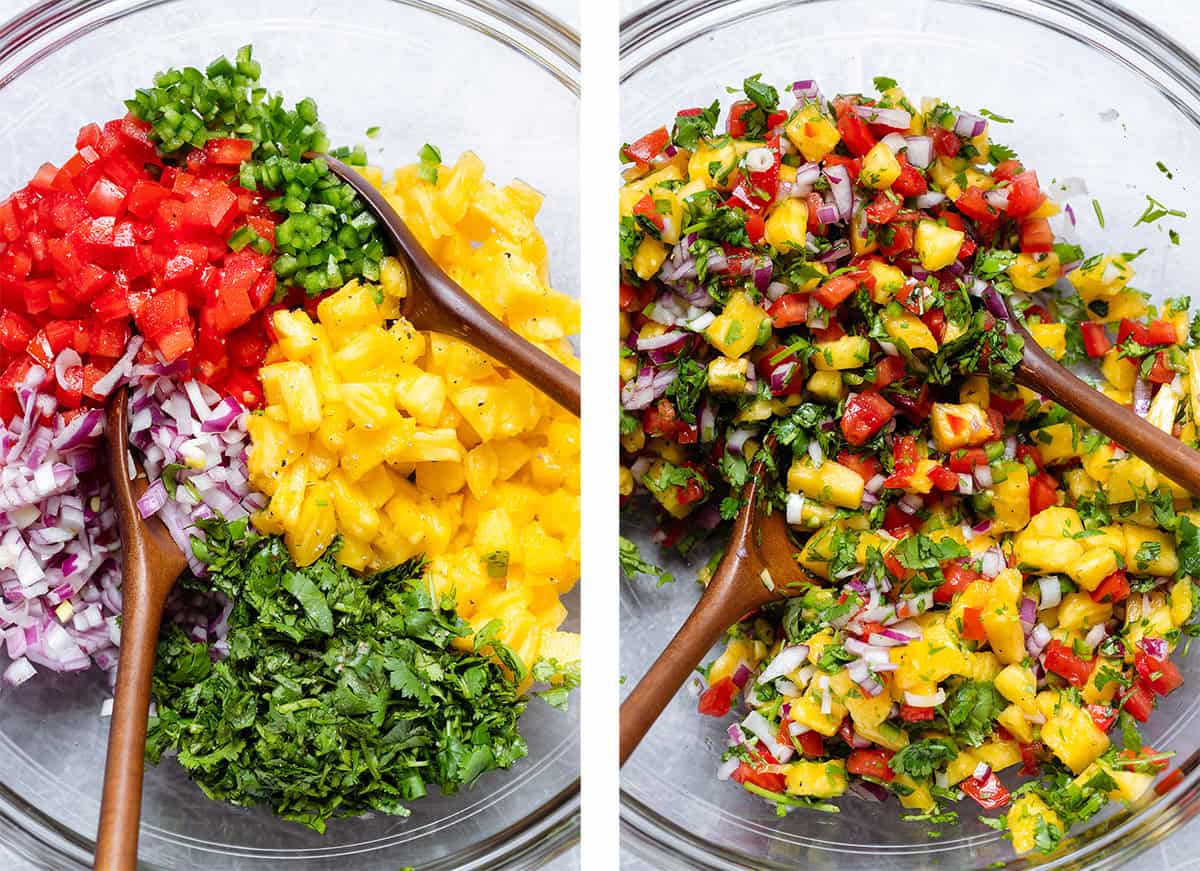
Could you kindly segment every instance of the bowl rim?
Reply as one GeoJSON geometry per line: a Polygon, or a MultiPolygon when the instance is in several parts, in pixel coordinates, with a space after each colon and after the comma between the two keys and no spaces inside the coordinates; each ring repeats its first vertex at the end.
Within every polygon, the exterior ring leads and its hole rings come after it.
{"type": "MultiPolygon", "coordinates": [[[[1040,859],[1032,856],[1017,857],[1005,868],[1114,869],[1156,845],[1200,811],[1200,750],[1178,765],[1184,777],[1163,796],[1147,796],[1135,804],[1087,828],[1063,841],[1072,851],[1040,859]]],[[[1110,0],[1021,0],[1020,6],[1083,23],[1130,50],[1141,63],[1167,77],[1179,91],[1165,91],[1157,80],[1155,84],[1176,109],[1200,126],[1200,57],[1138,14],[1110,0]]],[[[621,19],[619,48],[621,85],[652,63],[699,36],[712,35],[735,21],[730,13],[699,28],[679,29],[696,18],[717,14],[729,7],[745,7],[753,17],[790,7],[831,3],[835,0],[656,0],[621,19]]],[[[620,792],[621,843],[630,853],[662,869],[729,869],[745,867],[745,857],[676,824],[621,787],[620,792]]],[[[1005,0],[937,0],[946,3],[1008,14],[1020,14],[1005,0]]],[[[1065,35],[1064,27],[1041,16],[1031,20],[1065,35]]],[[[1147,70],[1124,58],[1118,59],[1134,73],[1148,79],[1147,70]]],[[[791,867],[758,859],[756,867],[781,869],[791,867]]]]}
{"type": "MultiPolygon", "coordinates": [[[[387,0],[392,3],[439,16],[495,40],[543,68],[578,99],[580,95],[580,36],[576,30],[553,14],[528,0],[387,0]]],[[[0,21],[0,90],[64,45],[131,14],[144,12],[178,0],[41,0],[0,21]]],[[[538,867],[580,842],[580,776],[573,781],[527,816],[463,851],[422,866],[427,871],[479,871],[493,868],[538,867]]],[[[13,791],[0,777],[0,843],[41,867],[91,868],[96,844],[92,838],[80,835],[13,791]]]]}

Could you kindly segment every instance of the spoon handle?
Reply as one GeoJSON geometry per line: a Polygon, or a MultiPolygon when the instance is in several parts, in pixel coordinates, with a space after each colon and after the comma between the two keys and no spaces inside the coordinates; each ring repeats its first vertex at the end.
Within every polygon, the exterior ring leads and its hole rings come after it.
{"type": "Polygon", "coordinates": [[[162,598],[148,593],[146,583],[130,583],[127,577],[123,587],[125,594],[121,627],[122,639],[110,731],[95,862],[95,871],[134,871],[136,864],[145,759],[145,748],[156,644],[163,607],[162,598]]]}
{"type": "Polygon", "coordinates": [[[620,712],[620,765],[624,764],[674,695],[725,631],[747,613],[762,604],[766,598],[757,576],[758,562],[747,553],[731,547],[693,610],[677,633],[623,703],[620,712]]]}
{"type": "Polygon", "coordinates": [[[1017,372],[1017,380],[1024,385],[1050,398],[1192,493],[1200,496],[1200,453],[1112,400],[1079,378],[1048,355],[1029,334],[1022,330],[1025,340],[1023,361],[1017,372]]]}

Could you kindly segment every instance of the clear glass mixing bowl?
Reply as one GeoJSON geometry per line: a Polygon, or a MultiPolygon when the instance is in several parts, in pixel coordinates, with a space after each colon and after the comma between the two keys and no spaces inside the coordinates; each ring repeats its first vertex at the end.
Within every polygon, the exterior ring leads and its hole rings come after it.
{"type": "MultiPolygon", "coordinates": [[[[365,143],[372,160],[388,168],[412,161],[423,142],[435,143],[450,160],[467,148],[477,151],[494,179],[522,178],[547,194],[539,223],[547,238],[557,287],[578,289],[577,192],[578,38],[569,28],[524,3],[495,0],[355,0],[354,4],[317,0],[88,0],[40,3],[0,27],[0,197],[23,184],[43,161],[65,159],[81,124],[123,115],[122,100],[167,65],[202,65],[251,41],[268,86],[295,100],[312,95],[335,143],[365,143]],[[374,140],[363,135],[373,125],[382,129],[374,140]]],[[[470,792],[414,802],[410,819],[379,816],[333,823],[324,837],[261,810],[244,810],[209,801],[172,760],[147,771],[141,845],[144,867],[166,869],[280,868],[348,871],[485,868],[534,865],[578,840],[578,715],[555,712],[535,698],[521,724],[531,755],[509,771],[489,773],[470,792]]],[[[37,863],[57,869],[90,866],[107,736],[99,707],[109,691],[102,676],[39,676],[18,690],[0,690],[0,838],[37,863]]],[[[577,596],[567,607],[577,616],[577,596]]]]}
{"type": "MultiPolygon", "coordinates": [[[[816,79],[827,93],[871,90],[872,76],[893,76],[911,96],[940,95],[972,111],[985,107],[1017,121],[1011,125],[992,124],[993,139],[1013,146],[1045,181],[1081,176],[1103,208],[1107,229],[1100,230],[1087,197],[1075,201],[1082,241],[1088,251],[1151,249],[1138,260],[1136,285],[1160,298],[1191,293],[1200,270],[1200,211],[1188,203],[1200,156],[1200,62],[1166,35],[1113,4],[1088,0],[808,0],[677,0],[658,3],[625,20],[622,30],[622,137],[626,142],[670,120],[680,108],[706,105],[753,72],[782,87],[798,79],[816,79]],[[1172,224],[1182,236],[1179,246],[1168,243],[1166,222],[1132,227],[1146,206],[1145,193],[1191,215],[1172,224]],[[1154,165],[1160,159],[1175,175],[1170,181],[1154,165]]],[[[1176,751],[1186,779],[1164,796],[1151,795],[1131,811],[1118,810],[1080,831],[1052,858],[1014,859],[1010,844],[977,821],[974,803],[960,805],[962,822],[955,826],[902,822],[895,803],[879,806],[844,798],[840,815],[796,812],[781,820],[766,803],[715,777],[717,753],[724,745],[725,722],[697,715],[693,698],[681,691],[622,772],[623,842],[655,868],[869,869],[1024,867],[1113,867],[1164,837],[1200,808],[1200,730],[1192,725],[1200,706],[1200,656],[1183,660],[1189,683],[1164,701],[1146,729],[1148,743],[1176,751]],[[926,835],[930,827],[943,832],[940,841],[926,835]]],[[[690,563],[675,562],[676,583],[657,590],[646,580],[622,586],[621,669],[628,692],[676,630],[698,595],[691,579],[708,554],[698,554],[690,563]]],[[[625,518],[623,533],[645,544],[651,528],[647,519],[625,518]]]]}

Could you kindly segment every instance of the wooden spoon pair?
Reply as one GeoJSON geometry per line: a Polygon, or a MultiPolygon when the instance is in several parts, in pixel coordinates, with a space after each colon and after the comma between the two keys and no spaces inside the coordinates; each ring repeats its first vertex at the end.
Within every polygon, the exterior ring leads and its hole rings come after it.
{"type": "MultiPolygon", "coordinates": [[[[128,412],[124,389],[112,396],[106,413],[109,453],[124,558],[122,591],[123,603],[121,648],[110,731],[95,863],[96,871],[133,871],[136,865],[149,702],[159,628],[165,600],[187,562],[157,517],[144,520],[135,504],[147,486],[144,478],[132,480],[128,440],[128,412]]],[[[576,416],[580,413],[580,376],[503,325],[454,281],[432,260],[381,194],[350,166],[324,155],[308,155],[324,159],[335,174],[355,188],[378,219],[406,270],[407,290],[401,312],[417,329],[440,332],[458,337],[508,367],[576,416]]]]}
{"type": "MultiPolygon", "coordinates": [[[[806,581],[794,558],[796,550],[781,512],[763,513],[758,503],[758,475],[754,474],[744,489],[742,506],[734,525],[731,540],[715,574],[681,629],[624,702],[620,714],[620,764],[624,764],[684,681],[727,629],[753,610],[800,591],[806,581]],[[763,569],[769,571],[769,584],[764,581],[763,569]]],[[[1050,398],[1194,494],[1200,496],[1200,453],[1103,395],[1051,358],[1025,329],[1009,307],[1010,324],[1024,340],[1024,354],[1014,376],[1017,383],[1050,398]]]]}

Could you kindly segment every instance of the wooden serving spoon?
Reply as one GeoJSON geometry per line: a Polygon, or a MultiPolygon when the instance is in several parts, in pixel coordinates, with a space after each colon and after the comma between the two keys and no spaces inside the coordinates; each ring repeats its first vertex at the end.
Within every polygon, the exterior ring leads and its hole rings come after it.
{"type": "MultiPolygon", "coordinates": [[[[763,464],[755,462],[726,552],[704,593],[678,633],[620,707],[620,764],[624,764],[668,702],[725,631],[747,614],[771,602],[801,591],[809,579],[796,564],[794,547],[781,511],[762,512],[756,496],[763,464]]],[[[1024,338],[1024,356],[1016,371],[1014,381],[1050,398],[1194,494],[1200,497],[1200,453],[1105,396],[1047,355],[1009,308],[1011,327],[1024,338]]]]}
{"type": "Polygon", "coordinates": [[[128,416],[127,389],[122,388],[110,397],[105,414],[109,460],[123,556],[121,642],[104,780],[95,864],[96,871],[133,871],[136,867],[148,716],[153,671],[162,612],[168,594],[187,565],[185,557],[156,516],[145,520],[135,504],[148,486],[143,476],[131,481],[128,442],[128,416]]]}
{"type": "Polygon", "coordinates": [[[402,314],[418,329],[445,333],[465,341],[509,368],[577,417],[581,413],[580,376],[505,326],[444,272],[427,253],[382,194],[354,169],[341,161],[324,154],[308,154],[308,158],[324,160],[333,173],[356,190],[380,222],[406,272],[407,294],[402,303],[402,314]]]}

